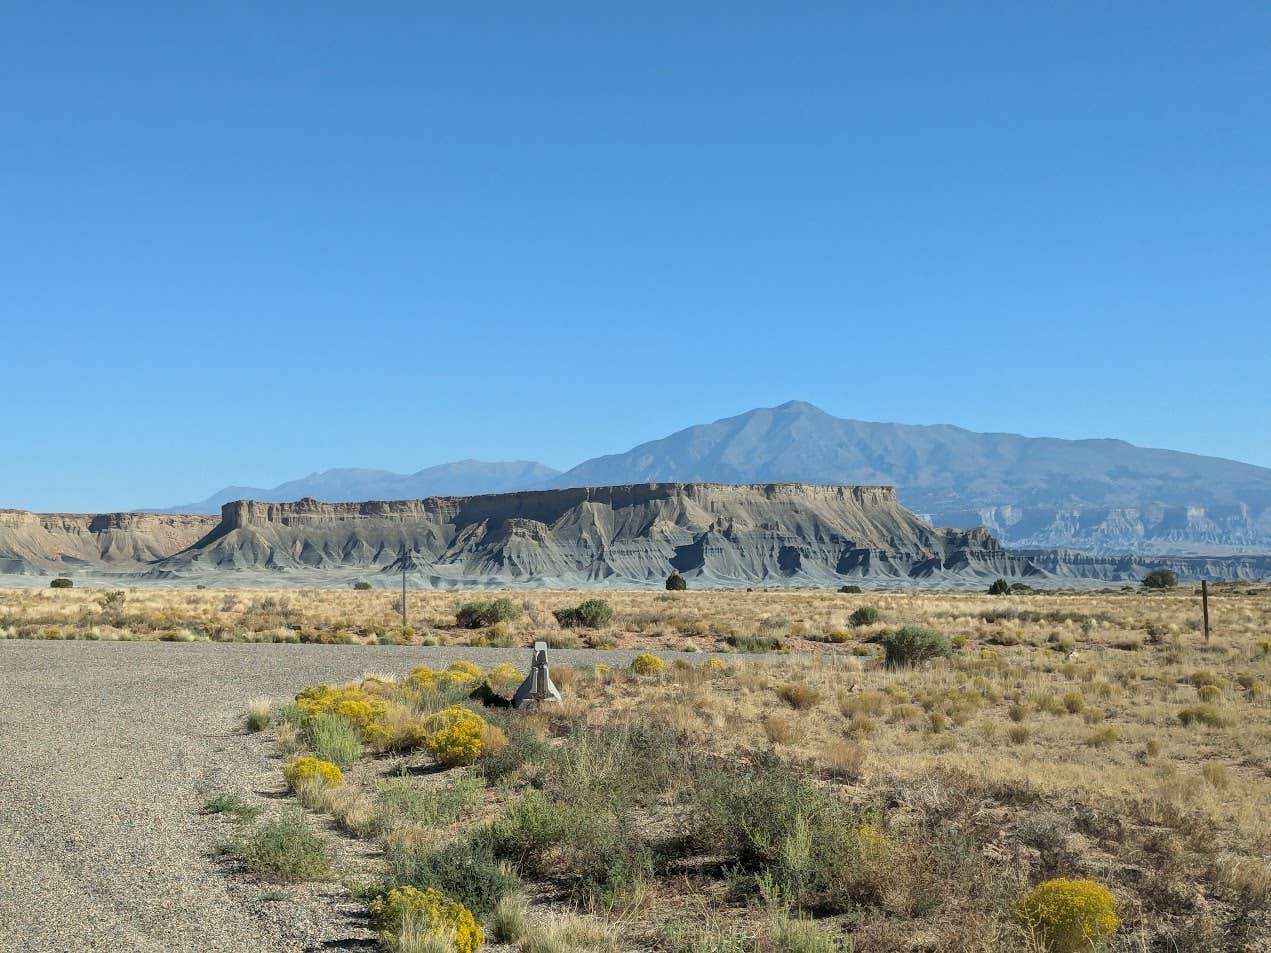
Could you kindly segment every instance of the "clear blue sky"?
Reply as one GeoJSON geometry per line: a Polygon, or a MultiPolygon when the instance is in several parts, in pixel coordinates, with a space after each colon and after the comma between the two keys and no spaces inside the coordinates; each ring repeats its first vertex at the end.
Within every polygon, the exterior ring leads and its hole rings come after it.
{"type": "Polygon", "coordinates": [[[841,416],[1070,437],[1102,436],[1271,464],[1271,4],[979,4],[640,3],[338,4],[9,4],[0,17],[0,505],[47,510],[100,510],[193,501],[228,483],[267,485],[335,465],[411,470],[460,457],[540,459],[559,468],[691,425],[798,397],[841,416]]]}

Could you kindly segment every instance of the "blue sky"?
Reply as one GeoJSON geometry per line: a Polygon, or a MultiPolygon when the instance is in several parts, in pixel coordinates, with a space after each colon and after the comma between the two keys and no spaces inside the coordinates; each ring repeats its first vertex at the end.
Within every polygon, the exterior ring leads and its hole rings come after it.
{"type": "Polygon", "coordinates": [[[461,457],[540,459],[559,468],[691,425],[797,397],[841,416],[1068,437],[1106,436],[1271,465],[1271,115],[1271,7],[1263,3],[1181,4],[728,4],[11,4],[0,16],[0,348],[0,505],[47,510],[100,510],[193,501],[228,483],[267,485],[335,465],[411,470],[461,457]]]}

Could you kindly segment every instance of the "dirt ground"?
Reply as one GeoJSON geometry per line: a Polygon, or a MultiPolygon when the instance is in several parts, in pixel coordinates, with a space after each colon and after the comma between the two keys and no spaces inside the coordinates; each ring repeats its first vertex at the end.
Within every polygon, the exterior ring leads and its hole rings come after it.
{"type": "MultiPolygon", "coordinates": [[[[423,663],[440,667],[461,656],[489,666],[504,661],[524,667],[529,653],[524,650],[356,646],[0,641],[0,665],[5,687],[0,706],[0,948],[31,953],[63,951],[261,953],[373,948],[360,922],[361,906],[347,898],[339,884],[313,885],[269,893],[225,873],[214,846],[227,833],[223,821],[200,814],[202,804],[215,793],[240,790],[282,797],[281,772],[268,749],[239,729],[245,700],[260,695],[288,696],[307,683],[346,681],[369,671],[406,670],[423,663]]],[[[599,652],[557,652],[561,661],[591,663],[599,652]]],[[[605,652],[604,661],[623,665],[627,653],[605,652]]]]}

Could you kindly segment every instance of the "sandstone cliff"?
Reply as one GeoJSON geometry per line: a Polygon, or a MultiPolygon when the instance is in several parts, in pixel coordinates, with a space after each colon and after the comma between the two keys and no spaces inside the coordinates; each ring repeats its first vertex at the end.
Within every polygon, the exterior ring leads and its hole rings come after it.
{"type": "Polygon", "coordinates": [[[168,514],[46,515],[0,510],[0,574],[80,573],[124,578],[244,585],[343,585],[354,579],[376,579],[391,586],[405,563],[415,587],[657,587],[673,569],[686,576],[694,587],[769,585],[833,586],[856,579],[903,585],[945,585],[976,588],[999,576],[1044,585],[1098,580],[1137,581],[1149,568],[1173,568],[1182,578],[1251,579],[1271,577],[1271,557],[1162,558],[1097,556],[1061,550],[1007,551],[987,529],[936,529],[901,505],[891,487],[796,484],[649,483],[359,503],[234,501],[223,506],[221,518],[168,514]]]}
{"type": "Polygon", "coordinates": [[[737,485],[661,483],[363,503],[322,503],[311,499],[285,504],[240,501],[224,505],[220,525],[196,545],[155,565],[159,574],[182,574],[208,569],[374,570],[400,572],[403,548],[413,572],[433,585],[646,585],[660,583],[673,569],[702,585],[740,585],[786,582],[830,584],[845,578],[876,577],[931,579],[952,574],[975,578],[992,575],[1025,576],[1036,571],[1004,551],[986,530],[935,530],[898,503],[891,487],[772,484],[737,485]]]}
{"type": "Polygon", "coordinates": [[[214,528],[220,522],[216,517],[141,513],[87,514],[39,514],[18,510],[0,510],[0,573],[28,574],[75,569],[110,568],[123,571],[140,569],[191,546],[214,528]]]}

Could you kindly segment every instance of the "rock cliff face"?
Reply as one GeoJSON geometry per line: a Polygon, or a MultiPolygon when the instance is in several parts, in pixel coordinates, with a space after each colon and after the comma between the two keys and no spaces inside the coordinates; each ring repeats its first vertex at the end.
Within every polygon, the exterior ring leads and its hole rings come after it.
{"type": "Polygon", "coordinates": [[[1006,506],[987,507],[974,511],[933,513],[933,517],[959,526],[977,522],[989,528],[997,537],[1009,540],[1013,548],[1083,548],[1098,552],[1203,554],[1266,553],[1271,535],[1271,507],[1257,513],[1244,503],[1224,505],[1194,506],[1149,505],[1138,507],[1028,507],[1006,506]]]}
{"type": "Polygon", "coordinates": [[[1062,550],[1007,551],[987,529],[936,529],[899,504],[892,487],[791,484],[645,483],[641,484],[358,503],[236,501],[224,505],[221,518],[162,514],[50,515],[0,510],[0,574],[86,573],[123,578],[252,585],[338,585],[378,575],[390,586],[405,564],[415,585],[439,587],[659,587],[672,569],[686,576],[695,588],[761,585],[835,586],[848,581],[978,588],[998,576],[1042,585],[1091,580],[1136,581],[1150,568],[1172,568],[1183,578],[1250,579],[1271,577],[1271,557],[1156,558],[1099,556],[1062,550]]]}
{"type": "Polygon", "coordinates": [[[742,585],[780,581],[830,584],[843,578],[874,577],[932,579],[954,574],[972,579],[992,575],[1022,576],[1036,573],[1027,563],[1006,553],[986,530],[936,530],[897,503],[893,488],[794,484],[729,485],[697,483],[596,487],[365,503],[324,503],[310,499],[284,504],[239,501],[224,505],[220,525],[194,546],[155,565],[159,574],[183,574],[203,569],[350,570],[400,572],[404,550],[411,568],[434,585],[646,585],[660,583],[673,569],[704,585],[742,585]]]}
{"type": "Polygon", "coordinates": [[[189,547],[211,531],[220,521],[215,517],[141,513],[87,514],[38,514],[17,510],[0,510],[0,574],[38,574],[51,571],[108,567],[122,571],[146,568],[152,563],[189,547]]]}
{"type": "Polygon", "coordinates": [[[1065,581],[1092,580],[1137,584],[1153,569],[1167,569],[1173,571],[1180,580],[1246,581],[1251,582],[1271,579],[1271,555],[1250,554],[1201,556],[1151,556],[1127,554],[1093,554],[1074,550],[1046,549],[1012,551],[1042,572],[1053,585],[1063,585],[1065,581]]]}

